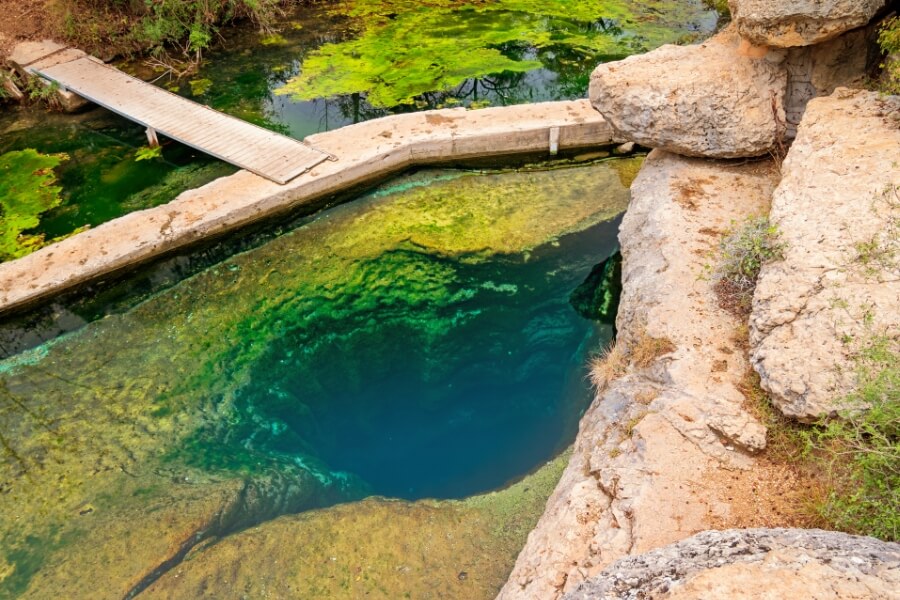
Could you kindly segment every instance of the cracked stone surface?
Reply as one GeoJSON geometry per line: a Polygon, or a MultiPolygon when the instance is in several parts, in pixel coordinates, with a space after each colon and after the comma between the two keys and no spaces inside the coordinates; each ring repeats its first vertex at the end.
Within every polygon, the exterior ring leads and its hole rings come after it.
{"type": "Polygon", "coordinates": [[[788,72],[788,85],[785,103],[787,137],[792,139],[796,137],[797,126],[801,120],[808,103],[812,98],[831,95],[837,87],[863,87],[870,66],[882,59],[873,40],[878,28],[872,26],[851,31],[821,44],[790,49],[786,53],[785,67],[788,72]]]}
{"type": "Polygon", "coordinates": [[[731,471],[750,468],[756,463],[752,453],[765,445],[765,429],[742,409],[743,398],[737,387],[748,367],[735,335],[738,320],[719,307],[711,283],[702,277],[709,253],[732,221],[765,211],[779,175],[769,161],[739,163],[685,158],[657,150],[650,154],[632,188],[632,200],[619,233],[623,256],[623,293],[617,320],[620,346],[626,354],[649,337],[669,340],[675,349],[643,366],[632,364],[599,395],[582,419],[572,457],[536,529],[531,534],[499,599],[558,598],[624,555],[646,552],[706,529],[731,511],[727,495],[715,486],[731,471]]]}
{"type": "Polygon", "coordinates": [[[761,57],[751,56],[740,48],[741,40],[732,27],[728,28],[707,42],[692,46],[666,45],[648,53],[601,65],[591,74],[590,101],[621,137],[648,146],[688,156],[728,158],[764,155],[776,146],[783,136],[785,117],[783,103],[788,73],[782,64],[784,53],[764,53],[761,57]]]}
{"type": "Polygon", "coordinates": [[[788,598],[813,598],[817,600],[879,599],[891,600],[900,598],[900,545],[870,538],[819,530],[791,529],[748,529],[704,532],[672,545],[638,556],[622,559],[565,596],[565,600],[608,600],[726,598],[737,600],[788,598]]]}
{"type": "Polygon", "coordinates": [[[769,0],[729,0],[732,19],[740,35],[757,45],[784,48],[817,44],[833,38],[847,31],[867,24],[885,4],[885,0],[793,0],[789,1],[769,0]]]}
{"type": "Polygon", "coordinates": [[[773,401],[786,415],[808,422],[843,409],[842,399],[858,386],[855,358],[867,341],[881,335],[900,345],[900,184],[900,98],[840,88],[832,96],[812,100],[800,125],[797,138],[783,165],[783,178],[774,195],[770,219],[779,228],[785,247],[784,260],[764,266],[756,288],[750,325],[753,363],[773,401]]]}

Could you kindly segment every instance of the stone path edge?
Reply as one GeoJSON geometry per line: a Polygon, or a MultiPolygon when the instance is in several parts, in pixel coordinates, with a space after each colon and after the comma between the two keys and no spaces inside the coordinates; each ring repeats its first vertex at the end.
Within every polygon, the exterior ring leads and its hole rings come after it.
{"type": "Polygon", "coordinates": [[[282,186],[243,170],[183,193],[165,205],[131,213],[51,245],[22,258],[0,265],[0,316],[26,308],[82,284],[141,265],[201,241],[235,231],[250,224],[414,166],[458,160],[549,151],[553,140],[560,150],[597,147],[618,141],[611,128],[585,99],[473,110],[455,108],[391,116],[309,136],[305,141],[339,158],[323,163],[282,186]]]}

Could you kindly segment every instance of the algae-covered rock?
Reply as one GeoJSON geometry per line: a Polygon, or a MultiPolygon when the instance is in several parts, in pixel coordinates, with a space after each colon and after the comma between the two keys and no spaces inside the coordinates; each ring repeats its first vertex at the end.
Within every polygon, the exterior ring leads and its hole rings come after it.
{"type": "Polygon", "coordinates": [[[454,599],[492,598],[503,584],[517,552],[542,510],[545,501],[570,456],[567,452],[522,481],[506,489],[461,501],[405,501],[371,498],[360,502],[283,517],[237,534],[196,551],[146,590],[142,598],[178,598],[201,597],[210,590],[239,590],[252,598],[266,594],[276,597],[349,599],[358,598],[435,598],[454,599]]]}

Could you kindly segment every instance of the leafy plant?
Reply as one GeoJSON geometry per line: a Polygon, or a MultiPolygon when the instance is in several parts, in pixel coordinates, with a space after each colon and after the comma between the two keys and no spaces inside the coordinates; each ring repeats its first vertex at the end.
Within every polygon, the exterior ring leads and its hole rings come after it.
{"type": "Polygon", "coordinates": [[[137,149],[135,155],[135,161],[140,161],[156,159],[162,157],[162,150],[161,146],[145,146],[137,149]]]}
{"type": "Polygon", "coordinates": [[[900,94],[900,17],[895,16],[885,22],[879,31],[878,40],[880,46],[886,57],[882,64],[883,72],[879,85],[882,91],[889,94],[900,94]]]}
{"type": "Polygon", "coordinates": [[[770,262],[783,259],[784,245],[780,240],[780,235],[777,227],[771,224],[767,217],[750,217],[740,224],[733,224],[732,229],[725,234],[719,245],[719,260],[713,274],[717,294],[723,307],[738,313],[745,312],[749,309],[758,276],[763,265],[770,262]]]}
{"type": "Polygon", "coordinates": [[[26,84],[25,93],[30,100],[46,106],[51,109],[59,109],[60,103],[57,94],[60,88],[57,82],[50,82],[39,77],[30,77],[26,84]]]}
{"type": "Polygon", "coordinates": [[[39,225],[41,214],[59,205],[61,188],[55,185],[56,177],[53,169],[69,157],[64,154],[43,155],[32,148],[27,150],[8,152],[0,156],[0,260],[5,261],[23,256],[45,245],[44,235],[40,234],[28,234],[24,232],[39,225]]]}
{"type": "Polygon", "coordinates": [[[844,400],[845,409],[838,418],[827,421],[821,429],[810,431],[806,450],[826,466],[832,489],[819,508],[821,515],[837,529],[895,541],[900,540],[900,354],[898,341],[885,336],[876,336],[863,348],[857,359],[860,384],[859,389],[844,400]]]}
{"type": "Polygon", "coordinates": [[[269,31],[282,13],[281,7],[296,0],[142,0],[106,0],[98,3],[85,0],[60,0],[52,4],[59,14],[60,32],[69,42],[83,47],[90,51],[100,50],[119,53],[152,52],[159,57],[174,49],[185,58],[195,63],[200,61],[202,54],[212,43],[221,24],[243,18],[253,20],[263,31],[269,31]]]}

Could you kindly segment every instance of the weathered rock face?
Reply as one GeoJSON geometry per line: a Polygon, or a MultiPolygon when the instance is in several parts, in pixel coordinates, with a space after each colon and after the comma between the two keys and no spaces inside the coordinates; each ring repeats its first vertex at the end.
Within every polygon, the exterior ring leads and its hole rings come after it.
{"type": "Polygon", "coordinates": [[[900,337],[900,196],[900,99],[841,88],[829,97],[810,101],[797,137],[783,165],[783,179],[774,195],[770,219],[779,229],[786,247],[784,260],[763,267],[754,297],[751,325],[752,360],[771,399],[785,414],[807,422],[845,408],[841,400],[857,386],[857,356],[876,335],[897,342],[900,337]]]}
{"type": "Polygon", "coordinates": [[[707,531],[675,544],[641,555],[620,560],[566,596],[565,600],[627,600],[643,598],[665,599],[726,598],[736,600],[770,598],[814,598],[818,600],[877,599],[900,599],[900,545],[870,538],[817,530],[789,529],[750,529],[746,530],[707,531]]]}
{"type": "Polygon", "coordinates": [[[766,210],[778,174],[769,161],[739,165],[679,157],[659,150],[651,153],[632,187],[632,200],[620,232],[623,256],[623,292],[618,318],[620,350],[631,364],[594,402],[582,420],[573,455],[536,529],[531,534],[499,599],[556,599],[625,554],[644,552],[715,526],[732,511],[724,483],[735,473],[756,464],[750,453],[765,445],[765,429],[742,409],[743,398],[737,387],[748,367],[736,336],[737,320],[719,307],[711,283],[702,278],[708,253],[731,222],[766,210]]]}
{"type": "Polygon", "coordinates": [[[740,41],[733,29],[728,29],[705,43],[697,46],[665,46],[646,54],[599,66],[591,76],[590,97],[593,105],[622,137],[644,145],[688,156],[730,158],[764,155],[783,138],[785,118],[783,104],[787,78],[780,54],[753,58],[739,51],[740,41]]]}
{"type": "Polygon", "coordinates": [[[788,50],[785,65],[788,72],[788,85],[785,102],[786,124],[786,137],[792,138],[796,137],[796,130],[808,103],[812,98],[831,95],[837,87],[861,87],[865,80],[870,62],[880,58],[872,41],[873,27],[854,30],[821,44],[788,50]]]}
{"type": "Polygon", "coordinates": [[[757,45],[784,48],[817,44],[833,38],[847,31],[867,24],[885,4],[885,0],[793,0],[789,1],[767,0],[729,0],[733,22],[741,36],[757,45]]]}

